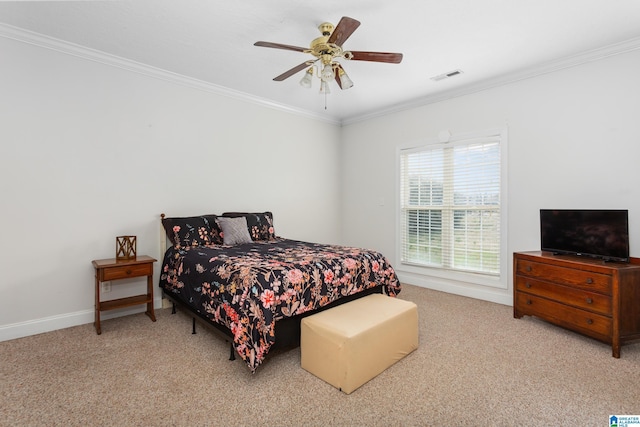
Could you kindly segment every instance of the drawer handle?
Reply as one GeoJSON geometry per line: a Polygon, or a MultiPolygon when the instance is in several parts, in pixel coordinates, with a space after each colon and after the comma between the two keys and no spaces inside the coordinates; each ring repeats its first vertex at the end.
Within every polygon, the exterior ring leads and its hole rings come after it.
{"type": "Polygon", "coordinates": [[[526,303],[527,305],[531,305],[532,303],[533,302],[529,299],[525,301],[527,302],[526,303]]]}
{"type": "Polygon", "coordinates": [[[592,304],[593,302],[594,301],[590,298],[586,298],[586,303],[588,304],[592,304]]]}
{"type": "Polygon", "coordinates": [[[132,274],[132,270],[128,269],[127,271],[126,269],[126,274],[128,275],[132,274]]]}
{"type": "Polygon", "coordinates": [[[587,284],[591,284],[593,283],[593,279],[591,278],[587,278],[586,282],[587,284]]]}
{"type": "Polygon", "coordinates": [[[593,320],[591,319],[587,319],[587,324],[591,325],[593,324],[593,320]]]}
{"type": "Polygon", "coordinates": [[[530,265],[526,267],[526,271],[529,272],[531,272],[532,268],[530,265]]]}
{"type": "Polygon", "coordinates": [[[528,282],[526,282],[525,287],[527,288],[531,288],[531,284],[528,282]]]}

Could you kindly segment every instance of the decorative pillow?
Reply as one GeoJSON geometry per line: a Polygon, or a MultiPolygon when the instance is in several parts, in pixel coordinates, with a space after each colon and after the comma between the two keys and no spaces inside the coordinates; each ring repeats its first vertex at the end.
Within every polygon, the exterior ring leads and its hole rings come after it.
{"type": "Polygon", "coordinates": [[[259,213],[233,212],[227,212],[222,215],[224,217],[245,217],[247,221],[248,230],[251,237],[254,241],[268,241],[276,238],[275,231],[273,225],[273,214],[269,211],[259,213]]]}
{"type": "Polygon", "coordinates": [[[215,215],[207,215],[209,216],[185,217],[163,218],[162,223],[168,238],[172,242],[175,247],[183,247],[200,246],[212,244],[222,244],[222,239],[220,230],[215,221],[215,215]],[[215,224],[213,229],[211,223],[215,224]]]}
{"type": "Polygon", "coordinates": [[[218,215],[211,214],[209,215],[205,215],[201,216],[208,222],[211,230],[210,236],[212,237],[210,239],[212,244],[223,244],[222,230],[217,222],[218,215]]]}
{"type": "Polygon", "coordinates": [[[225,245],[234,245],[246,243],[252,243],[252,239],[248,232],[247,222],[245,217],[218,217],[218,223],[222,231],[223,240],[225,245]]]}

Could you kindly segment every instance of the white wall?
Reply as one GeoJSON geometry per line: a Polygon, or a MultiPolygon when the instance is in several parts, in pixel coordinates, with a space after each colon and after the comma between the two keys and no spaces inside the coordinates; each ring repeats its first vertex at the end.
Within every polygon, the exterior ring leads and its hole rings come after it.
{"type": "MultiPolygon", "coordinates": [[[[113,257],[116,235],[131,234],[138,236],[138,252],[159,258],[159,214],[187,215],[235,210],[273,210],[277,234],[287,237],[322,242],[337,242],[380,250],[400,269],[396,256],[396,147],[418,139],[435,138],[443,128],[455,133],[508,127],[508,253],[539,248],[538,213],[539,208],[622,208],[630,210],[631,256],[640,257],[640,190],[635,184],[640,176],[636,163],[640,155],[640,89],[636,75],[640,65],[640,52],[635,51],[465,96],[342,127],[209,92],[198,90],[21,42],[0,38],[0,159],[0,185],[2,236],[0,248],[0,293],[0,340],[93,321],[93,259],[113,257]]],[[[474,286],[447,289],[454,292],[510,304],[512,288],[503,291],[474,286]]],[[[114,287],[112,298],[145,284],[136,282],[114,287]]],[[[402,280],[424,286],[437,286],[399,271],[402,280]]]]}
{"type": "Polygon", "coordinates": [[[447,286],[400,272],[400,278],[405,282],[508,304],[512,303],[512,286],[511,258],[514,251],[535,250],[540,248],[538,212],[540,208],[607,208],[629,209],[631,256],[640,257],[640,170],[638,164],[640,157],[640,85],[637,80],[640,67],[640,51],[633,51],[484,91],[345,126],[342,133],[343,178],[342,221],[344,244],[377,248],[393,261],[397,271],[402,269],[396,254],[396,148],[414,140],[436,138],[441,130],[449,129],[453,134],[506,127],[508,131],[508,193],[505,201],[508,211],[508,289],[503,291],[476,285],[451,284],[447,286]]]}
{"type": "MultiPolygon", "coordinates": [[[[0,38],[0,127],[1,149],[0,186],[2,235],[0,249],[0,340],[93,321],[94,273],[90,260],[115,257],[115,236],[137,235],[138,253],[161,259],[159,243],[159,215],[163,212],[173,216],[218,213],[229,210],[273,211],[276,234],[296,239],[336,243],[340,238],[340,210],[339,127],[244,101],[180,85],[10,39],[0,38]],[[323,224],[322,229],[308,224],[323,224]]],[[[145,280],[114,286],[109,298],[121,296],[144,286],[145,280]]],[[[160,296],[156,285],[156,305],[160,296]]],[[[158,261],[154,280],[157,284],[158,261]]]]}

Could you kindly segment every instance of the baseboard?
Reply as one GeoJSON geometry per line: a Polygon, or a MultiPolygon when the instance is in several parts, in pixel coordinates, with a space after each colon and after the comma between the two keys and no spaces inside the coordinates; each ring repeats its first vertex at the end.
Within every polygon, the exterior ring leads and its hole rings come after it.
{"type": "Polygon", "coordinates": [[[458,295],[511,306],[513,305],[513,297],[510,290],[495,289],[483,286],[475,286],[448,281],[439,280],[431,277],[427,278],[417,274],[396,271],[398,277],[402,283],[458,295]]]}
{"type": "MultiPolygon", "coordinates": [[[[94,310],[91,309],[21,322],[0,326],[0,342],[24,337],[94,322],[94,310]]],[[[430,289],[507,305],[513,305],[513,299],[511,293],[498,292],[490,290],[451,285],[451,283],[444,283],[419,277],[418,275],[397,272],[400,282],[430,289]]],[[[144,312],[146,308],[143,305],[126,309],[103,312],[100,317],[104,320],[144,312]]],[[[160,309],[170,307],[169,301],[157,296],[154,300],[154,309],[160,309]]]]}
{"type": "MultiPolygon", "coordinates": [[[[0,342],[29,336],[52,331],[86,324],[94,322],[95,311],[92,309],[42,318],[0,326],[0,342]]],[[[145,312],[145,305],[138,306],[119,310],[115,310],[101,313],[101,320],[105,320],[145,312]]],[[[159,309],[163,308],[162,298],[156,297],[154,300],[154,309],[159,309]]]]}

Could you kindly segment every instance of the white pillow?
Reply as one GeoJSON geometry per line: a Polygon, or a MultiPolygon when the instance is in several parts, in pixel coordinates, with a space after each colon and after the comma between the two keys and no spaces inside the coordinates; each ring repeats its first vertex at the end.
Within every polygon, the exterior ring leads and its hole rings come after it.
{"type": "Polygon", "coordinates": [[[252,243],[252,240],[248,230],[247,222],[245,217],[237,217],[233,218],[225,217],[218,217],[217,222],[222,230],[224,245],[234,245],[246,243],[252,243]]]}

